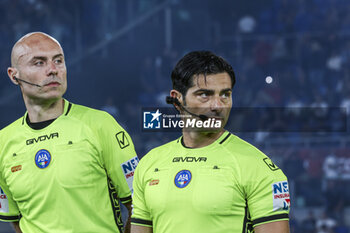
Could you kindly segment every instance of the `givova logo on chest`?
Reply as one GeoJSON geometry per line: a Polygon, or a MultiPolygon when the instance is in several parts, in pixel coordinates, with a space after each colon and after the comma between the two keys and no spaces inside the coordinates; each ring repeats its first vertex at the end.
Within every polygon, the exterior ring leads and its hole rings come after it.
{"type": "Polygon", "coordinates": [[[54,132],[56,133],[52,133],[49,135],[44,135],[37,137],[39,138],[34,138],[26,140],[26,145],[29,145],[39,142],[52,139],[56,138],[60,137],[59,136],[58,132],[54,132]]]}
{"type": "Polygon", "coordinates": [[[185,156],[187,157],[174,157],[172,161],[173,162],[205,162],[207,161],[207,157],[194,157],[188,156],[190,157],[185,156]]]}

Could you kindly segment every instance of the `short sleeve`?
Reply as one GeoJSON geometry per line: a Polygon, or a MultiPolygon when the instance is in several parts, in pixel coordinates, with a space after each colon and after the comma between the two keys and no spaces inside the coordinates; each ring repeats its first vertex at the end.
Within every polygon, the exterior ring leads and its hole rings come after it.
{"type": "Polygon", "coordinates": [[[129,135],[115,120],[112,116],[105,112],[106,116],[99,132],[99,140],[102,147],[102,158],[108,177],[113,185],[121,202],[124,203],[131,201],[132,184],[135,170],[139,160],[136,154],[132,140],[129,135]]]}
{"type": "Polygon", "coordinates": [[[19,221],[20,219],[20,213],[17,206],[16,202],[14,201],[10,192],[6,184],[1,175],[0,176],[0,221],[11,222],[19,221]]]}
{"type": "Polygon", "coordinates": [[[145,187],[144,174],[145,174],[143,170],[143,160],[141,159],[140,165],[136,168],[133,186],[133,206],[131,222],[134,225],[144,226],[148,227],[152,227],[152,219],[150,213],[150,212],[147,207],[145,200],[144,191],[145,187]]]}
{"type": "Polygon", "coordinates": [[[288,183],[286,176],[283,173],[268,157],[261,158],[257,159],[256,164],[257,165],[255,169],[249,169],[253,170],[254,174],[249,174],[245,187],[248,210],[252,221],[253,227],[266,223],[284,220],[289,220],[290,199],[288,183]]]}

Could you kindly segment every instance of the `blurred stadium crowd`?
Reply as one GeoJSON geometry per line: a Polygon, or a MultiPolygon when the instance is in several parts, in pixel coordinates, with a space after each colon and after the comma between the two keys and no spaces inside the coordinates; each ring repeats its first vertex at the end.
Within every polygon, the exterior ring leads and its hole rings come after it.
{"type": "Polygon", "coordinates": [[[170,73],[177,60],[187,51],[209,49],[225,58],[233,65],[237,80],[233,95],[235,107],[278,108],[280,113],[268,117],[256,116],[256,120],[237,119],[243,130],[235,128],[234,133],[246,139],[261,149],[281,167],[290,180],[293,207],[291,224],[293,233],[349,233],[350,214],[347,209],[350,205],[350,153],[349,125],[343,124],[349,118],[350,104],[350,6],[349,0],[256,0],[243,2],[229,1],[193,0],[189,1],[135,0],[129,1],[107,0],[102,1],[84,0],[71,1],[61,0],[0,0],[0,65],[1,69],[0,90],[0,129],[20,116],[24,111],[19,91],[14,88],[6,77],[6,69],[9,65],[12,44],[25,33],[32,31],[43,31],[52,35],[62,43],[65,52],[68,71],[68,91],[66,98],[72,101],[108,111],[126,128],[133,138],[138,153],[141,157],[152,148],[177,137],[178,133],[147,133],[142,131],[142,107],[166,107],[164,99],[171,88],[170,73]],[[303,118],[291,126],[283,114],[299,114],[300,108],[321,108],[320,117],[327,115],[328,128],[318,127],[306,130],[303,118]],[[330,108],[340,108],[337,114],[329,116],[330,108]],[[265,82],[267,75],[274,79],[270,85],[265,82]],[[256,124],[252,130],[244,131],[252,122],[256,124]],[[270,128],[262,127],[268,122],[272,123],[270,128]]]}

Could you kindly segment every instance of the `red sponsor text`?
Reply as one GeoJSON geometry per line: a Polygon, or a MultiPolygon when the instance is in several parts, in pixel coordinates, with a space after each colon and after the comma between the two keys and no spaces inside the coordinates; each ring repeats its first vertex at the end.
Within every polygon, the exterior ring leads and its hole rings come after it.
{"type": "Polygon", "coordinates": [[[274,199],[287,198],[291,197],[290,196],[289,193],[284,193],[286,194],[282,194],[274,195],[274,199]]]}
{"type": "Polygon", "coordinates": [[[131,173],[126,174],[126,178],[132,177],[134,174],[134,172],[129,172],[131,173]]]}

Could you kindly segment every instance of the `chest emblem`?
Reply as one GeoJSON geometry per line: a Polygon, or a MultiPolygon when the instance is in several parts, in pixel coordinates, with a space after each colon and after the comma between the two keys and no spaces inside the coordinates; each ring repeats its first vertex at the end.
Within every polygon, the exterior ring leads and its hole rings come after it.
{"type": "Polygon", "coordinates": [[[176,186],[176,187],[181,188],[185,188],[190,182],[192,178],[191,172],[188,170],[182,170],[178,172],[175,177],[174,182],[176,186]]]}
{"type": "Polygon", "coordinates": [[[38,151],[35,156],[35,162],[37,167],[41,169],[48,167],[51,161],[51,155],[49,151],[44,149],[42,149],[38,151]]]}
{"type": "Polygon", "coordinates": [[[155,179],[157,180],[153,180],[149,182],[149,186],[158,185],[159,183],[159,179],[155,179]]]}
{"type": "Polygon", "coordinates": [[[11,169],[11,171],[12,173],[22,170],[22,165],[16,165],[18,166],[13,166],[11,169]]]}

